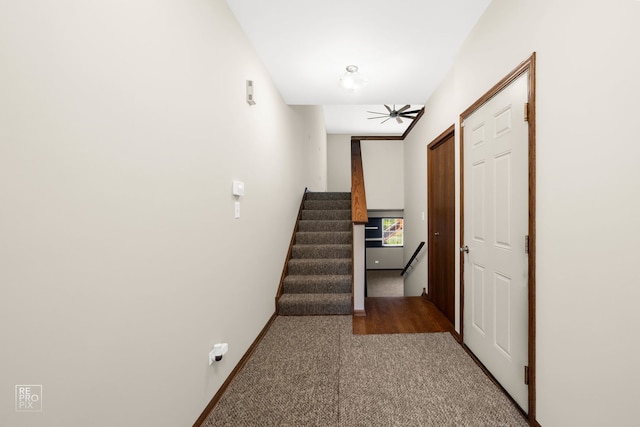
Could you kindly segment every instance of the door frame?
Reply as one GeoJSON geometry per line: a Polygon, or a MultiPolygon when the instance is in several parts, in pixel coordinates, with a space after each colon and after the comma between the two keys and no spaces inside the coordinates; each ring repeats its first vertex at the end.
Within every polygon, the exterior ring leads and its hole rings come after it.
{"type": "MultiPolygon", "coordinates": [[[[464,246],[464,139],[463,124],[465,119],[523,74],[528,72],[528,107],[526,111],[528,118],[528,156],[529,192],[528,196],[529,210],[528,226],[529,240],[528,280],[528,417],[530,425],[537,425],[536,416],[536,288],[536,151],[536,104],[535,72],[536,54],[534,51],[531,56],[521,63],[462,113],[459,118],[460,134],[460,235],[460,244],[464,246]]],[[[460,300],[459,305],[460,343],[468,350],[464,343],[464,260],[463,253],[460,253],[460,300]]]]}
{"type": "MultiPolygon", "coordinates": [[[[427,242],[430,242],[433,233],[432,214],[431,209],[429,209],[432,196],[432,180],[430,179],[432,156],[432,151],[451,138],[453,139],[452,143],[455,157],[455,123],[452,125],[427,145],[427,173],[428,177],[427,188],[427,214],[428,218],[427,231],[427,242]]],[[[433,303],[431,281],[431,268],[429,268],[427,280],[428,297],[433,303]]],[[[452,322],[455,324],[455,283],[453,285],[451,297],[452,299],[451,304],[454,310],[452,322]]],[[[428,266],[431,267],[431,259],[432,255],[431,246],[429,245],[427,250],[428,262],[428,266]]],[[[453,186],[454,192],[451,196],[455,201],[455,171],[452,171],[453,177],[453,186]]],[[[455,257],[452,274],[455,282],[455,257]]],[[[455,249],[455,224],[454,225],[453,246],[455,249]]],[[[455,222],[455,213],[453,213],[453,221],[455,222]]],[[[455,168],[455,158],[452,161],[455,168]]],[[[442,307],[438,308],[443,311],[442,307]]]]}

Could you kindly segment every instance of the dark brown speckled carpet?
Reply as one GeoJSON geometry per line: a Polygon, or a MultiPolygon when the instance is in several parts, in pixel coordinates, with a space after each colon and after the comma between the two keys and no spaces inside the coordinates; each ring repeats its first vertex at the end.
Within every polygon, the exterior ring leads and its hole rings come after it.
{"type": "Polygon", "coordinates": [[[320,426],[324,427],[379,426],[488,426],[526,426],[527,422],[509,400],[483,373],[448,333],[379,335],[352,335],[351,316],[282,316],[277,318],[248,362],[234,380],[207,419],[204,426],[320,426]]]}

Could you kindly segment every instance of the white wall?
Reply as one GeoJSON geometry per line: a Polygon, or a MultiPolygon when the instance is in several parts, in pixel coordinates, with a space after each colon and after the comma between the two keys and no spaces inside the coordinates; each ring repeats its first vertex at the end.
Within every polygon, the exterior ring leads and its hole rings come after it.
{"type": "Polygon", "coordinates": [[[328,191],[339,192],[351,192],[351,137],[348,135],[328,134],[327,137],[327,185],[328,191]]]}
{"type": "MultiPolygon", "coordinates": [[[[402,210],[404,206],[404,146],[403,141],[389,140],[362,140],[361,147],[368,210],[402,210]]],[[[327,137],[327,149],[328,191],[351,191],[351,136],[330,134],[327,137]]]]}
{"type": "MultiPolygon", "coordinates": [[[[447,79],[426,105],[426,114],[407,139],[405,147],[405,228],[407,237],[415,233],[426,235],[426,223],[420,220],[420,212],[426,210],[426,145],[453,123],[458,123],[459,114],[535,50],[537,54],[537,334],[537,419],[543,427],[568,426],[638,426],[638,419],[635,408],[638,398],[640,335],[640,274],[635,265],[636,247],[640,231],[639,215],[640,207],[640,170],[636,165],[640,147],[634,128],[640,109],[637,99],[640,94],[640,59],[632,48],[640,37],[640,2],[633,0],[598,1],[556,0],[494,0],[462,48],[447,79]]],[[[415,292],[426,282],[426,266],[421,270],[413,270],[408,286],[415,292]]]]}
{"type": "Polygon", "coordinates": [[[102,2],[93,0],[45,1],[0,3],[0,222],[0,335],[2,343],[0,370],[0,423],[4,426],[191,426],[274,311],[274,298],[303,189],[326,190],[326,136],[320,107],[286,107],[223,0],[102,2]],[[43,384],[43,413],[16,413],[13,409],[15,384],[43,384]],[[246,183],[240,220],[233,220],[232,178],[246,183]],[[206,356],[214,342],[229,342],[229,355],[211,368],[206,356]],[[256,107],[245,103],[245,79],[255,80],[256,107]]]}
{"type": "MultiPolygon", "coordinates": [[[[409,259],[421,241],[427,242],[428,221],[427,200],[427,145],[453,124],[457,119],[458,112],[451,99],[454,95],[454,84],[453,73],[450,73],[440,85],[425,107],[425,114],[405,140],[405,208],[404,215],[405,259],[409,259]]],[[[428,248],[425,247],[412,264],[413,268],[405,278],[405,295],[411,296],[421,295],[423,288],[427,287],[428,248]]],[[[459,155],[458,148],[460,142],[456,142],[455,164],[456,168],[456,181],[459,175],[459,155]]],[[[459,218],[459,206],[456,202],[456,218],[459,218]]],[[[456,236],[459,236],[459,228],[456,224],[456,236]]],[[[457,247],[459,238],[455,237],[457,247]]],[[[457,202],[460,194],[456,194],[457,202]]]]}
{"type": "Polygon", "coordinates": [[[361,147],[363,169],[368,210],[402,210],[404,206],[404,146],[403,141],[391,140],[362,140],[361,147]]]}
{"type": "Polygon", "coordinates": [[[370,247],[366,249],[366,267],[368,270],[387,269],[401,269],[404,267],[403,260],[403,248],[387,247],[370,247]]]}

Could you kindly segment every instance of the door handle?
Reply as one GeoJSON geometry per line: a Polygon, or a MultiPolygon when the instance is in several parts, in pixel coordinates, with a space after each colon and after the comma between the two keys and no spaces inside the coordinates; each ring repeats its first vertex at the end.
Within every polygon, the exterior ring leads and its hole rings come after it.
{"type": "Polygon", "coordinates": [[[460,248],[459,247],[460,252],[469,253],[469,247],[466,245],[464,246],[460,248]]]}
{"type": "Polygon", "coordinates": [[[434,232],[435,237],[436,236],[439,236],[441,234],[438,232],[434,232]]]}

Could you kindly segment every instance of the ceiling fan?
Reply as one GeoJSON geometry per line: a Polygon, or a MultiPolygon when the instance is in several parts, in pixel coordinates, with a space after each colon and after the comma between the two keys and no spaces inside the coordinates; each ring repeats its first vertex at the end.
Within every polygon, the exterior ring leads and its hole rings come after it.
{"type": "Polygon", "coordinates": [[[377,114],[377,116],[368,118],[369,120],[374,119],[384,119],[381,124],[393,118],[395,118],[398,123],[403,123],[402,118],[413,120],[417,117],[421,110],[420,109],[416,110],[407,111],[412,105],[406,105],[401,108],[397,111],[395,105],[393,105],[393,109],[388,106],[389,105],[384,104],[384,107],[387,109],[388,113],[372,112],[374,111],[367,111],[368,113],[377,114]]]}

